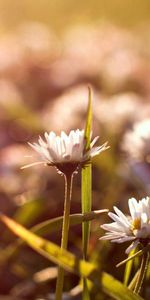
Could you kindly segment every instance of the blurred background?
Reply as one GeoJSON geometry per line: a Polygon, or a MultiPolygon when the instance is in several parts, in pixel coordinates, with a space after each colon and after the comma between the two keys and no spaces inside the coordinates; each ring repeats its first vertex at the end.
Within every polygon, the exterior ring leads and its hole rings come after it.
{"type": "MultiPolygon", "coordinates": [[[[36,161],[36,156],[26,142],[37,141],[39,135],[52,130],[59,134],[62,129],[68,133],[71,129],[84,128],[85,122],[88,96],[87,85],[91,84],[93,92],[93,136],[100,135],[99,144],[108,141],[111,148],[93,160],[93,209],[108,208],[112,210],[114,204],[128,214],[127,200],[131,197],[141,198],[149,195],[150,189],[150,13],[150,2],[146,0],[125,1],[113,0],[98,1],[46,0],[41,1],[17,0],[0,0],[0,210],[29,228],[45,220],[63,215],[63,197],[64,185],[63,178],[59,176],[54,168],[39,166],[20,171],[21,166],[36,161]]],[[[16,237],[12,234],[1,224],[0,229],[0,299],[4,300],[37,299],[54,299],[55,281],[57,271],[54,265],[27,247],[23,247],[18,251],[14,251],[16,237]]],[[[99,237],[104,233],[100,228],[100,224],[110,221],[105,214],[98,219],[92,222],[89,252],[89,259],[97,264],[120,280],[123,280],[123,268],[116,269],[115,265],[125,258],[125,250],[128,245],[120,245],[99,241],[99,237]]],[[[80,289],[73,289],[78,283],[78,276],[66,274],[64,299],[81,299],[80,289]]],[[[69,250],[81,258],[81,225],[70,228],[69,250]]],[[[81,212],[80,171],[74,179],[73,195],[71,213],[81,212]]],[[[60,231],[45,236],[56,243],[60,244],[60,231]]],[[[92,299],[109,299],[98,291],[92,290],[92,299]]],[[[142,296],[149,300],[150,290],[146,281],[142,296]]],[[[149,278],[150,270],[146,276],[149,278]]]]}

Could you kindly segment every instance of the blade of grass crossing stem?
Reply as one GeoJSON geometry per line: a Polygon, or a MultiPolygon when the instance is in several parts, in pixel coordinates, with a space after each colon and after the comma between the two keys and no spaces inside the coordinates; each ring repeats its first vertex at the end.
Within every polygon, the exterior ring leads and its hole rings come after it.
{"type": "MultiPolygon", "coordinates": [[[[133,261],[134,260],[129,260],[126,264],[124,275],[124,283],[127,287],[128,284],[132,269],[133,261]]],[[[129,257],[133,255],[135,253],[135,249],[134,249],[129,253],[129,257]]]]}
{"type": "Polygon", "coordinates": [[[103,290],[103,292],[110,296],[114,299],[119,300],[141,300],[144,299],[135,294],[120,282],[114,278],[110,275],[104,272],[100,273],[100,270],[93,264],[83,260],[78,259],[75,255],[65,250],[63,250],[58,246],[53,243],[42,238],[36,235],[11,219],[1,213],[0,219],[7,227],[25,242],[32,248],[37,251],[37,252],[51,261],[61,266],[65,269],[71,272],[78,274],[80,277],[87,278],[97,287],[103,290]]]}
{"type": "MultiPolygon", "coordinates": [[[[41,236],[45,236],[50,233],[54,232],[61,229],[62,225],[63,217],[58,217],[53,219],[45,221],[34,226],[30,228],[30,231],[34,232],[36,234],[41,236]]],[[[8,260],[17,255],[21,249],[21,246],[23,246],[25,242],[20,239],[18,239],[11,244],[10,244],[4,249],[0,249],[0,266],[5,264],[8,260]]],[[[104,209],[104,210],[91,211],[90,213],[80,214],[76,214],[70,215],[70,224],[71,226],[81,224],[84,222],[93,220],[99,217],[101,213],[106,212],[108,211],[104,209]]]]}
{"type": "MultiPolygon", "coordinates": [[[[88,164],[82,168],[82,185],[81,183],[82,189],[82,213],[86,213],[91,211],[91,192],[92,188],[91,184],[92,180],[91,163],[88,164]]],[[[86,122],[85,131],[85,135],[86,145],[85,147],[87,151],[90,147],[91,130],[92,116],[92,104],[91,93],[91,89],[89,86],[88,93],[88,105],[86,122]]],[[[90,226],[90,222],[86,222],[82,224],[82,233],[83,253],[83,258],[86,259],[87,257],[88,244],[89,238],[90,226]]],[[[83,300],[88,300],[90,299],[88,290],[88,286],[85,278],[83,281],[83,300]]]]}

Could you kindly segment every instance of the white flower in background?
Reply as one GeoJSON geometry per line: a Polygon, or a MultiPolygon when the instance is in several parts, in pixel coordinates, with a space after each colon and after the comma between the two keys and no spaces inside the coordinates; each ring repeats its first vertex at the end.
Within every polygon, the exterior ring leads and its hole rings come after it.
{"type": "Polygon", "coordinates": [[[125,134],[124,139],[122,143],[122,148],[125,152],[126,151],[129,156],[129,158],[133,159],[136,161],[140,162],[144,162],[145,161],[150,162],[150,119],[145,119],[145,120],[135,123],[133,130],[130,130],[125,134]]]}
{"type": "Polygon", "coordinates": [[[112,223],[101,225],[101,228],[108,231],[104,236],[99,239],[104,240],[111,240],[111,242],[122,243],[128,241],[133,241],[131,245],[125,250],[127,254],[133,249],[140,243],[144,245],[148,244],[150,241],[150,198],[148,198],[150,197],[144,198],[138,202],[135,198],[133,198],[129,199],[128,203],[131,216],[127,216],[122,213],[117,207],[113,207],[116,214],[112,213],[108,213],[109,217],[115,221],[112,223]]]}
{"type": "MultiPolygon", "coordinates": [[[[94,146],[99,137],[95,137],[93,141],[91,141],[89,150],[85,150],[85,143],[84,130],[76,130],[70,131],[69,135],[62,131],[60,136],[56,136],[55,132],[45,133],[45,141],[39,136],[38,143],[28,144],[39,154],[42,161],[33,164],[44,163],[49,165],[56,166],[60,171],[64,173],[64,168],[72,169],[73,173],[76,170],[79,164],[83,164],[89,161],[93,157],[97,155],[108,148],[107,143],[97,147],[94,146]]],[[[24,166],[27,167],[34,164],[24,166]]]]}

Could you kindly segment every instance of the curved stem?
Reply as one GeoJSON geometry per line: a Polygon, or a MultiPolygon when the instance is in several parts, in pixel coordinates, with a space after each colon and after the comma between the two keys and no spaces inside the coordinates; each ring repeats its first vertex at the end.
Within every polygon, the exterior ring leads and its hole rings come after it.
{"type": "MultiPolygon", "coordinates": [[[[63,221],[62,232],[61,245],[61,249],[67,249],[68,240],[69,224],[70,207],[72,192],[72,185],[73,179],[73,175],[72,173],[70,174],[64,175],[65,179],[65,191],[64,208],[64,212],[63,221]]],[[[62,299],[62,295],[64,278],[64,269],[60,267],[58,267],[58,274],[56,286],[56,291],[55,300],[60,300],[62,299]]]]}
{"type": "Polygon", "coordinates": [[[149,258],[149,252],[144,252],[146,253],[143,253],[141,264],[139,271],[137,280],[134,291],[135,293],[139,294],[141,290],[145,275],[147,270],[149,258]]]}

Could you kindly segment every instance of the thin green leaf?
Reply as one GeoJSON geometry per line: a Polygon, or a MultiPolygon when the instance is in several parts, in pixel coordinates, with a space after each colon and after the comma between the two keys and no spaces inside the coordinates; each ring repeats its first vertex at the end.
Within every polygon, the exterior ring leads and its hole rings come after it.
{"type": "MultiPolygon", "coordinates": [[[[45,236],[47,234],[60,230],[62,227],[63,217],[58,217],[56,218],[42,222],[43,223],[38,224],[31,228],[31,230],[39,235],[45,236]]],[[[99,218],[100,214],[109,211],[106,209],[102,209],[104,210],[98,210],[92,211],[88,213],[82,213],[74,214],[70,215],[70,221],[69,221],[71,226],[77,225],[82,223],[83,222],[91,221],[95,219],[99,218]]]]}
{"type": "Polygon", "coordinates": [[[92,92],[90,87],[88,87],[88,103],[87,116],[86,120],[85,133],[86,146],[85,148],[87,151],[90,147],[91,132],[92,116],[92,92]]]}
{"type": "MultiPolygon", "coordinates": [[[[91,195],[92,185],[92,167],[90,163],[88,164],[82,168],[82,182],[81,186],[82,194],[82,213],[89,212],[91,211],[92,199],[91,195]]],[[[87,116],[85,130],[85,136],[86,144],[85,148],[87,151],[90,147],[91,132],[92,114],[92,104],[91,93],[91,89],[89,86],[88,93],[89,91],[88,99],[88,103],[87,116]]],[[[91,223],[87,222],[82,225],[82,233],[83,253],[83,258],[86,259],[87,257],[88,245],[90,230],[90,224],[91,223]]],[[[87,283],[85,278],[83,281],[83,300],[90,300],[87,283]]]]}
{"type": "Polygon", "coordinates": [[[148,243],[148,245],[141,250],[140,250],[131,256],[130,256],[126,259],[117,264],[116,267],[119,267],[131,260],[136,258],[142,255],[144,254],[142,253],[145,253],[149,251],[150,251],[150,246],[148,243]]]}
{"type": "MultiPolygon", "coordinates": [[[[82,213],[86,213],[91,211],[91,183],[92,179],[91,168],[91,164],[88,164],[82,168],[82,185],[81,183],[82,189],[82,213]]],[[[85,147],[87,151],[90,147],[91,124],[92,122],[92,107],[91,92],[91,88],[89,87],[88,106],[87,112],[87,116],[85,130],[85,134],[86,145],[85,147]]],[[[83,240],[83,255],[86,260],[88,244],[89,238],[90,224],[89,222],[82,224],[83,240]]]]}
{"type": "Polygon", "coordinates": [[[137,280],[139,276],[140,269],[138,269],[131,281],[129,285],[128,284],[128,288],[131,290],[134,290],[137,280]]]}
{"type": "Polygon", "coordinates": [[[104,272],[102,274],[102,279],[101,277],[102,283],[101,281],[103,291],[110,296],[115,299],[120,300],[142,300],[143,298],[138,295],[137,295],[131,291],[124,285],[120,282],[110,275],[104,272]]]}
{"type": "MultiPolygon", "coordinates": [[[[129,260],[126,264],[124,275],[124,284],[127,285],[128,285],[129,279],[131,274],[133,262],[133,260],[129,260]]],[[[135,250],[134,248],[129,254],[128,258],[129,256],[130,258],[133,254],[134,256],[135,250]]]]}
{"type": "Polygon", "coordinates": [[[87,278],[83,278],[83,290],[82,299],[85,300],[83,299],[87,300],[90,300],[90,294],[87,281],[87,278]]]}
{"type": "MultiPolygon", "coordinates": [[[[82,169],[82,213],[89,212],[91,211],[91,165],[89,165],[82,169]]],[[[83,236],[83,256],[85,260],[87,256],[88,243],[89,239],[90,225],[89,221],[87,222],[82,224],[83,236]]]]}
{"type": "Polygon", "coordinates": [[[69,252],[65,250],[60,249],[57,245],[38,236],[26,229],[22,226],[6,216],[1,214],[0,218],[3,223],[12,231],[18,236],[23,239],[26,243],[39,253],[48,259],[57,264],[61,266],[67,270],[75,273],[82,277],[90,279],[97,287],[101,287],[104,292],[108,295],[112,297],[117,300],[142,300],[142,298],[135,294],[126,287],[120,282],[105,272],[101,273],[100,272],[95,265],[83,260],[79,260],[76,256],[69,252]]]}
{"type": "MultiPolygon", "coordinates": [[[[56,217],[58,218],[53,218],[53,219],[42,222],[32,227],[30,230],[35,233],[41,236],[45,236],[56,231],[61,229],[62,227],[62,225],[63,217],[56,217]]],[[[1,249],[0,252],[0,265],[3,265],[9,260],[17,255],[24,243],[21,239],[17,239],[13,244],[11,244],[4,249],[1,249]]],[[[94,219],[98,218],[101,213],[106,212],[108,211],[104,209],[105,210],[99,210],[93,211],[89,213],[81,214],[74,214],[70,215],[70,225],[72,226],[80,224],[83,222],[88,221],[94,220],[94,219]]]]}
{"type": "Polygon", "coordinates": [[[44,209],[43,205],[43,201],[35,199],[33,200],[28,200],[25,204],[20,207],[19,208],[16,213],[15,212],[14,218],[17,222],[23,224],[21,225],[26,225],[27,223],[29,227],[31,223],[32,225],[34,221],[37,217],[38,216],[43,213],[44,209]]]}

